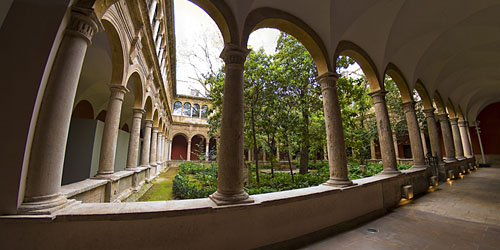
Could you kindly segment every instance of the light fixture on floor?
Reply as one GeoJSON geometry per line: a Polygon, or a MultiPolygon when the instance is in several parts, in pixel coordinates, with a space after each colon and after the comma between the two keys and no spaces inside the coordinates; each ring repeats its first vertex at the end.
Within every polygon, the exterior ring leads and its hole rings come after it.
{"type": "Polygon", "coordinates": [[[448,177],[450,180],[452,179],[455,179],[454,171],[453,170],[449,170],[447,171],[448,177]]]}
{"type": "Polygon", "coordinates": [[[437,187],[439,185],[438,181],[438,177],[436,176],[431,176],[430,179],[430,186],[435,187],[437,187]]]}
{"type": "Polygon", "coordinates": [[[404,198],[410,200],[414,197],[413,189],[412,185],[406,185],[402,187],[402,198],[404,198]]]}

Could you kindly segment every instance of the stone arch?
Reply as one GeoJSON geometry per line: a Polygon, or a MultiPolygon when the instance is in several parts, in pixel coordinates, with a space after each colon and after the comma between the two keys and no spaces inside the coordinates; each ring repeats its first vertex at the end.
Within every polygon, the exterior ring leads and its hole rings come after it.
{"type": "Polygon", "coordinates": [[[105,120],[107,112],[106,110],[102,110],[96,117],[96,121],[97,120],[104,122],[105,122],[105,120]]]}
{"type": "Polygon", "coordinates": [[[172,114],[174,115],[178,115],[178,116],[182,115],[182,112],[183,106],[182,102],[178,101],[176,101],[173,106],[173,110],[172,114]]]}
{"type": "Polygon", "coordinates": [[[464,114],[460,105],[459,105],[456,110],[457,117],[458,117],[460,121],[464,121],[465,119],[465,118],[464,114]]]}
{"type": "Polygon", "coordinates": [[[350,57],[358,63],[366,77],[367,77],[371,92],[374,92],[383,89],[383,82],[382,82],[375,64],[368,54],[360,47],[352,42],[343,40],[345,41],[340,41],[337,47],[334,57],[335,61],[338,57],[342,55],[350,57]]]}
{"type": "Polygon", "coordinates": [[[429,95],[427,90],[423,84],[420,80],[417,80],[417,81],[415,85],[415,89],[419,95],[421,99],[424,109],[429,109],[433,108],[432,102],[432,98],[430,98],[430,95],[429,95]]]}
{"type": "Polygon", "coordinates": [[[171,154],[171,159],[174,160],[187,160],[187,154],[188,136],[183,133],[177,133],[172,137],[171,154]]]}
{"type": "Polygon", "coordinates": [[[249,13],[245,21],[241,46],[246,48],[250,33],[260,28],[275,28],[285,32],[291,35],[301,42],[311,55],[316,65],[318,72],[318,76],[332,70],[330,62],[327,58],[327,50],[323,42],[313,29],[300,19],[290,14],[280,10],[266,7],[267,8],[258,8],[249,13]]]}
{"type": "Polygon", "coordinates": [[[152,120],[153,118],[153,109],[152,100],[150,96],[149,95],[146,99],[143,109],[145,110],[146,114],[145,118],[148,120],[152,120]]]}
{"type": "Polygon", "coordinates": [[[72,114],[72,118],[92,119],[94,119],[94,110],[92,105],[89,101],[85,100],[81,100],[75,107],[72,114]]]}
{"type": "Polygon", "coordinates": [[[159,125],[159,110],[157,109],[156,108],[153,114],[153,127],[158,127],[159,125]]]}
{"type": "Polygon", "coordinates": [[[190,117],[191,116],[191,112],[192,106],[190,102],[185,102],[183,105],[182,112],[182,116],[186,116],[190,117]]]}
{"type": "Polygon", "coordinates": [[[145,85],[142,83],[146,82],[144,81],[144,77],[142,77],[142,74],[137,70],[133,70],[127,77],[127,84],[132,78],[134,83],[133,86],[126,86],[130,88],[129,89],[133,87],[134,93],[135,91],[134,102],[134,108],[139,108],[143,106],[144,89],[145,85]]]}
{"type": "Polygon", "coordinates": [[[205,11],[212,19],[218,27],[221,33],[225,43],[238,44],[240,43],[239,34],[236,20],[229,6],[223,1],[196,0],[189,0],[205,11]]]}
{"type": "Polygon", "coordinates": [[[452,101],[450,100],[452,99],[448,99],[446,103],[446,108],[451,119],[452,118],[456,118],[457,116],[455,106],[454,106],[452,101]]]}
{"type": "Polygon", "coordinates": [[[193,160],[200,160],[200,158],[198,156],[203,154],[204,155],[205,150],[205,146],[207,142],[206,137],[200,134],[196,134],[191,137],[191,154],[190,159],[193,160]]]}
{"type": "Polygon", "coordinates": [[[385,74],[389,76],[393,79],[397,86],[401,95],[403,103],[413,101],[413,98],[408,86],[407,82],[401,71],[400,71],[398,67],[391,63],[389,63],[386,68],[385,73],[385,74]]]}
{"type": "Polygon", "coordinates": [[[125,59],[126,57],[124,48],[126,48],[125,39],[121,38],[117,28],[120,25],[116,25],[112,20],[105,16],[102,20],[101,19],[106,34],[110,42],[111,48],[112,71],[111,78],[111,84],[117,84],[122,85],[124,81],[123,81],[125,69],[125,59]]]}
{"type": "Polygon", "coordinates": [[[438,91],[435,91],[433,99],[439,114],[443,114],[446,113],[446,108],[443,101],[441,96],[438,91]]]}

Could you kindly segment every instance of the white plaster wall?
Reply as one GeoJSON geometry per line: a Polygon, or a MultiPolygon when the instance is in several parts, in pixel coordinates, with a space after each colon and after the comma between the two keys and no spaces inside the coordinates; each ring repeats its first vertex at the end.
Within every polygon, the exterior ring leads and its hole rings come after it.
{"type": "Polygon", "coordinates": [[[115,160],[114,171],[117,172],[125,169],[126,167],[128,152],[128,147],[130,134],[127,132],[120,130],[118,132],[118,137],[116,151],[115,160]]]}

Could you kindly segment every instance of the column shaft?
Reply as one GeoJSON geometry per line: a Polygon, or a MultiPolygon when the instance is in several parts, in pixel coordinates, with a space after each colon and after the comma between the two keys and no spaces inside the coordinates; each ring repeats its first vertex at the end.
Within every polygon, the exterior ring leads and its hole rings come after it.
{"type": "Polygon", "coordinates": [[[145,167],[146,167],[150,165],[150,153],[151,145],[152,127],[153,121],[151,120],[145,120],[144,137],[143,142],[142,155],[141,159],[142,157],[141,165],[145,167]]]}
{"type": "Polygon", "coordinates": [[[468,135],[468,129],[466,121],[459,121],[459,123],[458,123],[460,131],[462,144],[463,146],[465,157],[470,158],[472,158],[472,153],[470,147],[470,145],[468,135]]]}
{"type": "Polygon", "coordinates": [[[451,118],[450,121],[450,123],[452,131],[454,145],[455,151],[455,155],[457,160],[461,160],[465,159],[464,155],[464,151],[462,146],[462,142],[460,132],[458,125],[458,118],[451,118]]]}
{"type": "Polygon", "coordinates": [[[423,148],[424,154],[425,155],[429,154],[428,153],[428,151],[427,144],[425,134],[423,131],[420,131],[420,134],[423,148]]]}
{"type": "Polygon", "coordinates": [[[187,161],[190,161],[191,159],[191,140],[188,140],[187,155],[187,161]]]}
{"type": "Polygon", "coordinates": [[[330,179],[324,184],[336,186],[348,186],[354,184],[348,179],[347,159],[342,121],[336,83],[339,76],[334,72],[328,72],[318,77],[318,80],[320,84],[323,97],[323,102],[325,122],[327,143],[329,169],[330,171],[330,179]]]}
{"type": "Polygon", "coordinates": [[[125,93],[128,91],[124,86],[120,85],[110,85],[111,95],[108,104],[108,108],[106,116],[102,139],[99,163],[99,168],[97,176],[102,177],[106,175],[114,174],[114,167],[119,126],[122,106],[125,93]]]}
{"type": "Polygon", "coordinates": [[[397,169],[397,165],[395,152],[394,145],[386,103],[385,98],[385,94],[388,92],[384,90],[379,90],[369,94],[374,101],[375,112],[381,152],[382,160],[384,169],[382,172],[383,174],[387,174],[400,173],[397,169]]]}
{"type": "Polygon", "coordinates": [[[93,10],[86,10],[80,9],[71,11],[71,19],[66,29],[53,64],[51,72],[43,95],[32,142],[23,203],[19,208],[19,213],[48,213],[68,203],[66,199],[60,192],[66,146],[72,111],[80,74],[87,48],[94,34],[98,29],[98,22],[93,10]]]}
{"type": "Polygon", "coordinates": [[[142,109],[134,108],[133,111],[133,115],[131,128],[131,132],[129,142],[128,154],[127,161],[127,168],[132,169],[138,166],[139,145],[140,141],[140,132],[141,126],[142,116],[145,111],[142,109]]]}
{"type": "Polygon", "coordinates": [[[427,124],[430,142],[431,146],[431,150],[432,156],[437,157],[439,162],[442,162],[442,152],[441,145],[440,143],[438,130],[434,114],[434,108],[430,108],[432,109],[427,109],[423,110],[425,115],[427,124]]]}
{"type": "Polygon", "coordinates": [[[171,139],[169,142],[168,156],[168,160],[171,160],[171,156],[172,148],[173,141],[171,139]]]}
{"type": "Polygon", "coordinates": [[[235,45],[230,44],[226,44],[221,54],[221,58],[225,61],[225,80],[220,135],[220,145],[218,151],[218,184],[217,191],[209,197],[217,204],[228,204],[246,202],[254,202],[243,189],[243,171],[244,167],[243,156],[244,149],[243,122],[244,117],[243,78],[244,63],[249,50],[245,48],[241,48],[235,45]]]}
{"type": "Polygon", "coordinates": [[[157,7],[157,0],[153,0],[150,7],[148,14],[149,14],[150,21],[151,23],[154,19],[154,15],[157,7]]]}
{"type": "Polygon", "coordinates": [[[159,165],[161,164],[161,160],[162,144],[162,134],[163,133],[159,132],[157,134],[157,148],[156,155],[157,165],[159,165]]]}
{"type": "Polygon", "coordinates": [[[150,157],[150,165],[154,166],[158,165],[156,164],[157,148],[157,141],[158,127],[153,127],[152,130],[151,140],[150,157]]]}
{"type": "Polygon", "coordinates": [[[394,145],[395,154],[396,158],[397,159],[402,158],[399,155],[398,141],[397,140],[396,131],[392,131],[392,137],[394,145]]]}
{"type": "Polygon", "coordinates": [[[448,114],[444,113],[438,115],[438,120],[439,118],[442,134],[445,150],[445,154],[444,160],[449,161],[449,162],[456,161],[455,155],[455,151],[453,142],[453,138],[452,134],[448,117],[448,114]]]}
{"type": "Polygon", "coordinates": [[[414,167],[423,167],[423,168],[427,167],[425,161],[425,157],[423,152],[423,148],[421,139],[419,126],[414,107],[414,102],[410,101],[402,105],[405,112],[406,117],[409,136],[414,167]]]}
{"type": "MultiPolygon", "coordinates": [[[[209,140],[206,140],[205,143],[206,144],[205,147],[206,147],[205,152],[206,161],[209,161],[209,140]]],[[[248,151],[249,153],[249,161],[250,159],[250,151],[248,151]]]]}

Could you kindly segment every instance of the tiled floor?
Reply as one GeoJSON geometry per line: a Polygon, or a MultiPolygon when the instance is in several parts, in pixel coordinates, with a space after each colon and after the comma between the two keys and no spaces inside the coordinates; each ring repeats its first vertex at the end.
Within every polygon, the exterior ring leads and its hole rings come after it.
{"type": "Polygon", "coordinates": [[[482,168],[458,180],[448,183],[441,183],[434,191],[397,208],[385,216],[343,233],[336,235],[303,248],[308,250],[325,249],[421,249],[500,249],[500,168],[482,168]]]}

